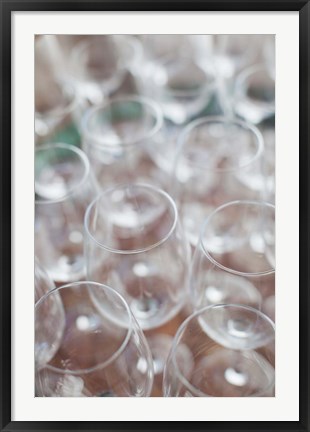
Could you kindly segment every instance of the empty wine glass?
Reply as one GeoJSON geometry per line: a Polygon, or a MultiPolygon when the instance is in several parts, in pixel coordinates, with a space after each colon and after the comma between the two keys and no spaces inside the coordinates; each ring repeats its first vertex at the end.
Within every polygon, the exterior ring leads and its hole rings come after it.
{"type": "Polygon", "coordinates": [[[262,313],[251,307],[231,304],[220,304],[206,307],[198,311],[185,320],[177,332],[165,367],[163,391],[165,397],[251,397],[274,396],[275,373],[274,368],[274,339],[275,331],[273,322],[262,313]]]}
{"type": "Polygon", "coordinates": [[[275,77],[270,74],[268,67],[264,64],[259,64],[249,67],[241,72],[236,79],[234,101],[234,108],[237,115],[255,124],[259,123],[265,119],[274,116],[275,112],[275,77]]]}
{"type": "Polygon", "coordinates": [[[35,385],[37,396],[54,397],[80,397],[149,396],[152,387],[153,377],[153,368],[151,354],[144,336],[127,304],[120,294],[109,287],[95,283],[86,281],[65,285],[50,292],[40,299],[35,308],[36,337],[36,345],[50,345],[50,335],[54,328],[55,318],[51,305],[61,297],[63,309],[62,310],[64,318],[61,337],[58,345],[54,347],[53,354],[43,363],[37,364],[35,385]],[[102,303],[98,303],[98,298],[102,299],[102,303]]]}
{"type": "Polygon", "coordinates": [[[257,128],[246,122],[234,118],[218,117],[204,117],[189,124],[180,134],[177,153],[175,158],[172,191],[177,201],[184,228],[191,244],[195,246],[198,240],[199,230],[206,217],[216,208],[226,202],[238,199],[260,199],[265,192],[265,182],[263,172],[263,152],[264,146],[262,136],[257,128]]]}
{"type": "Polygon", "coordinates": [[[85,270],[83,254],[83,223],[85,210],[96,194],[96,187],[89,168],[89,162],[84,152],[73,146],[61,143],[43,145],[37,148],[35,155],[35,253],[54,281],[61,282],[75,281],[83,277],[85,270]]]}
{"type": "Polygon", "coordinates": [[[275,237],[275,207],[269,203],[249,201],[236,201],[225,204],[214,211],[206,220],[200,235],[199,243],[195,251],[192,264],[190,282],[191,298],[193,305],[196,310],[205,306],[223,303],[235,303],[248,305],[259,309],[263,309],[263,300],[270,296],[274,296],[275,286],[275,261],[274,257],[275,237]]]}
{"type": "Polygon", "coordinates": [[[85,216],[85,254],[88,279],[107,284],[120,292],[128,302],[130,307],[142,328],[147,329],[158,327],[173,318],[180,310],[185,302],[186,296],[188,269],[188,246],[179,223],[175,204],[169,195],[163,191],[150,185],[142,184],[127,184],[113,187],[105,191],[93,201],[89,207],[85,216]]]}
{"type": "Polygon", "coordinates": [[[257,58],[264,44],[264,35],[242,34],[218,34],[213,36],[213,55],[212,57],[217,76],[217,93],[222,110],[225,115],[233,115],[233,93],[235,77],[238,72],[243,68],[253,64],[257,58]]]}
{"type": "Polygon", "coordinates": [[[34,274],[35,296],[35,303],[46,293],[51,290],[55,288],[55,285],[53,281],[42,266],[37,258],[38,257],[35,257],[34,268],[34,274]]]}
{"type": "Polygon", "coordinates": [[[142,48],[140,42],[135,37],[128,35],[92,35],[82,39],[73,47],[70,57],[70,67],[71,79],[74,83],[79,94],[83,99],[87,100],[90,105],[97,105],[102,103],[103,101],[120,87],[124,80],[128,71],[131,71],[135,75],[137,68],[137,64],[142,60],[142,48]]]}
{"type": "Polygon", "coordinates": [[[138,96],[123,96],[112,100],[101,106],[90,108],[85,115],[82,127],[83,141],[83,147],[90,161],[94,173],[101,188],[105,188],[114,184],[139,181],[161,185],[167,183],[167,175],[159,170],[152,158],[156,158],[156,153],[160,153],[164,145],[163,136],[163,122],[162,113],[158,105],[149,99],[138,96]]]}
{"type": "Polygon", "coordinates": [[[72,83],[65,81],[65,61],[57,40],[54,35],[44,35],[36,38],[35,43],[35,132],[36,144],[41,144],[45,142],[52,142],[62,141],[73,144],[78,145],[80,141],[80,137],[78,131],[78,125],[82,108],[72,83]]]}
{"type": "Polygon", "coordinates": [[[214,92],[215,84],[214,74],[210,63],[207,69],[204,63],[191,51],[186,51],[181,54],[178,52],[174,52],[153,62],[149,63],[148,67],[144,69],[145,92],[154,99],[161,105],[165,117],[173,123],[177,125],[185,124],[189,120],[203,111],[208,105],[214,92]]]}

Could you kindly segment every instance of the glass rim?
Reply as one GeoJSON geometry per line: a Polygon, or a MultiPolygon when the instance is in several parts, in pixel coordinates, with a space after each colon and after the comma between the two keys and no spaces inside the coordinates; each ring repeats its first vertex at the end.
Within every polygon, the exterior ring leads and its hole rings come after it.
{"type": "MultiPolygon", "coordinates": [[[[45,205],[48,204],[55,204],[60,203],[66,201],[70,197],[74,196],[78,192],[80,188],[86,181],[90,174],[90,164],[87,156],[85,152],[79,148],[71,144],[63,143],[48,143],[40,145],[35,149],[35,156],[40,150],[47,151],[59,148],[65,149],[73,152],[78,155],[83,164],[84,168],[84,173],[82,177],[73,188],[68,191],[65,195],[59,198],[51,199],[35,199],[35,204],[41,204],[45,205]]],[[[38,197],[41,197],[41,194],[37,194],[38,197]]],[[[36,195],[36,189],[35,192],[36,195]]]]}
{"type": "Polygon", "coordinates": [[[109,109],[115,104],[130,103],[128,102],[138,103],[143,106],[146,106],[153,111],[155,121],[155,125],[141,137],[117,144],[118,147],[129,148],[138,145],[151,138],[163,127],[163,114],[159,105],[154,101],[146,97],[132,94],[134,95],[126,95],[113,97],[101,105],[97,105],[89,108],[85,113],[81,123],[81,128],[83,137],[88,140],[88,146],[100,149],[111,149],[111,145],[107,143],[104,139],[98,139],[97,135],[89,131],[89,121],[94,114],[104,110],[109,109]]]}
{"type": "Polygon", "coordinates": [[[257,277],[270,275],[275,273],[275,268],[271,268],[260,272],[254,272],[248,273],[235,270],[225,266],[220,263],[212,257],[207,249],[204,244],[203,238],[206,228],[209,224],[211,220],[218,212],[231,206],[248,205],[253,205],[263,207],[267,207],[275,210],[275,205],[265,201],[241,200],[234,201],[228,202],[220,206],[213,210],[210,214],[205,220],[202,226],[199,238],[198,246],[200,246],[204,254],[209,261],[217,267],[225,272],[239,276],[246,277],[257,277]]]}
{"type": "Polygon", "coordinates": [[[84,222],[84,229],[88,238],[92,240],[96,245],[105,250],[111,253],[122,255],[126,255],[137,254],[147,252],[159,246],[167,241],[175,230],[177,225],[178,219],[178,213],[176,204],[172,198],[168,193],[161,189],[152,185],[144,183],[123,183],[121,184],[115,185],[107,189],[98,195],[89,205],[85,213],[84,222]],[[95,205],[105,196],[111,193],[116,190],[124,190],[128,188],[141,189],[147,189],[157,193],[158,195],[162,195],[169,204],[173,211],[173,221],[170,228],[165,236],[160,240],[152,245],[141,248],[135,249],[115,249],[108,246],[100,242],[94,237],[89,228],[90,219],[90,215],[95,205]]]}
{"type": "Polygon", "coordinates": [[[270,81],[275,82],[269,70],[267,65],[263,63],[258,63],[244,69],[237,75],[236,80],[236,85],[235,89],[236,95],[237,100],[246,99],[250,101],[254,101],[259,104],[264,106],[270,110],[269,116],[274,115],[275,105],[275,100],[269,101],[256,101],[256,99],[248,95],[244,88],[248,79],[255,74],[260,72],[264,72],[270,80],[270,81]]]}
{"type": "MultiPolygon", "coordinates": [[[[79,281],[75,282],[69,283],[53,289],[44,294],[35,304],[35,312],[39,308],[41,303],[45,301],[47,297],[54,294],[62,289],[72,289],[79,285],[86,285],[84,289],[88,289],[88,285],[94,285],[100,288],[108,291],[116,295],[125,307],[129,319],[128,330],[125,326],[126,331],[126,335],[120,346],[108,359],[100,363],[95,366],[89,368],[73,370],[69,369],[64,369],[54,366],[47,364],[41,367],[60,373],[64,374],[68,373],[74,375],[78,375],[87,373],[91,373],[106,367],[116,360],[126,347],[128,343],[133,331],[134,319],[130,308],[128,304],[118,291],[104,284],[92,281],[79,281]]],[[[99,311],[101,313],[100,308],[99,311]]]]}
{"type": "Polygon", "coordinates": [[[256,63],[253,65],[249,66],[245,68],[237,75],[236,80],[236,84],[237,86],[241,84],[243,82],[250,76],[258,72],[262,71],[266,72],[267,76],[270,77],[270,81],[275,81],[270,74],[267,65],[263,63],[256,63]]]}
{"type": "MultiPolygon", "coordinates": [[[[265,314],[257,309],[250,306],[240,304],[232,303],[223,303],[221,304],[215,304],[206,306],[193,313],[184,320],[179,327],[173,339],[172,345],[170,350],[172,361],[176,371],[178,377],[182,384],[191,391],[197,396],[203,397],[212,397],[212,396],[202,392],[197,388],[192,385],[184,376],[178,367],[178,363],[175,357],[175,353],[180,339],[189,322],[196,319],[200,315],[206,312],[210,309],[233,307],[236,308],[249,310],[255,313],[260,316],[269,323],[275,333],[275,323],[265,314]]],[[[257,397],[261,395],[273,387],[275,383],[275,376],[273,378],[266,388],[255,393],[247,397],[257,397]]]]}
{"type": "MultiPolygon", "coordinates": [[[[175,60],[180,61],[180,59],[185,60],[190,60],[197,66],[201,69],[205,76],[206,77],[211,78],[210,81],[205,80],[203,84],[199,88],[195,90],[192,89],[184,90],[165,89],[165,94],[170,95],[174,97],[180,98],[185,97],[191,97],[204,95],[209,92],[211,95],[211,92],[214,88],[216,82],[215,71],[211,71],[211,65],[209,70],[202,67],[198,58],[191,56],[181,55],[183,56],[179,57],[174,53],[164,55],[157,60],[155,58],[155,63],[156,67],[165,67],[171,60],[172,62],[175,60]]],[[[208,100],[206,100],[206,105],[208,104],[208,100]]]]}
{"type": "MultiPolygon", "coordinates": [[[[98,37],[105,36],[109,36],[113,39],[116,39],[116,44],[119,44],[119,40],[121,40],[127,44],[132,46],[134,50],[134,54],[133,59],[136,57],[141,56],[143,51],[142,46],[139,40],[135,38],[130,34],[126,35],[121,33],[117,34],[90,34],[84,36],[94,36],[94,39],[82,39],[76,42],[73,47],[70,57],[70,61],[74,61],[78,60],[78,55],[80,54],[90,45],[98,42],[98,37]]],[[[123,67],[120,69],[125,70],[127,66],[121,63],[123,67]]]]}
{"type": "MultiPolygon", "coordinates": [[[[209,172],[234,172],[239,169],[243,169],[248,167],[263,155],[264,147],[264,142],[262,134],[256,126],[247,121],[234,116],[233,117],[225,116],[204,116],[190,122],[182,131],[179,136],[177,140],[176,156],[175,161],[175,166],[174,171],[175,171],[180,154],[182,154],[182,150],[186,145],[186,140],[193,130],[198,127],[204,125],[208,125],[214,123],[229,124],[236,125],[252,133],[255,137],[256,147],[257,147],[256,151],[249,161],[240,166],[235,166],[227,168],[218,168],[208,167],[207,170],[209,172]]],[[[198,166],[199,169],[204,169],[204,166],[198,166]]]]}

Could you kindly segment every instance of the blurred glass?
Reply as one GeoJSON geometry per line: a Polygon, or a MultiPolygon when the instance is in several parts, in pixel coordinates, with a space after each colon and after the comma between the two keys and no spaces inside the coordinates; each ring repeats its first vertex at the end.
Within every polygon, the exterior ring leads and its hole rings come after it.
{"type": "Polygon", "coordinates": [[[212,61],[208,61],[209,57],[209,49],[207,36],[193,35],[153,35],[145,37],[144,42],[146,53],[146,59],[142,74],[143,87],[142,88],[143,92],[153,98],[161,105],[165,117],[173,123],[177,125],[182,125],[195,116],[202,112],[208,105],[214,92],[215,82],[214,71],[212,67],[212,61]]]}
{"type": "Polygon", "coordinates": [[[81,150],[73,146],[61,143],[55,144],[46,144],[37,148],[35,155],[35,253],[54,281],[65,282],[77,280],[83,277],[85,272],[83,253],[83,223],[85,210],[96,194],[96,186],[92,178],[87,157],[81,150]]]}
{"type": "Polygon", "coordinates": [[[78,94],[90,105],[99,105],[122,85],[127,73],[130,72],[134,75],[136,74],[138,65],[142,58],[142,48],[137,38],[129,35],[94,35],[82,38],[74,45],[70,53],[69,70],[71,80],[76,87],[78,94]]]}
{"type": "Polygon", "coordinates": [[[94,107],[87,111],[82,125],[83,143],[83,148],[88,156],[91,166],[99,185],[103,189],[116,183],[145,182],[165,186],[168,180],[167,174],[159,170],[153,159],[160,157],[161,152],[166,144],[163,135],[163,123],[162,112],[156,103],[146,98],[137,96],[125,96],[114,98],[103,105],[94,107]]]}
{"type": "Polygon", "coordinates": [[[174,182],[172,186],[171,194],[176,198],[184,228],[191,244],[195,246],[198,240],[199,231],[205,218],[216,208],[224,203],[238,199],[260,199],[265,192],[265,181],[263,167],[263,152],[264,146],[262,137],[258,129],[246,122],[237,119],[222,117],[204,117],[189,124],[180,134],[178,148],[174,165],[174,182]]]}
{"type": "Polygon", "coordinates": [[[69,82],[65,80],[66,65],[64,57],[57,40],[54,35],[45,35],[35,38],[35,134],[36,144],[41,144],[48,141],[53,142],[61,141],[77,145],[79,144],[79,135],[77,130],[80,117],[81,106],[73,85],[69,82]]]}
{"type": "Polygon", "coordinates": [[[234,102],[234,108],[237,115],[255,124],[259,123],[265,119],[275,115],[275,84],[274,77],[270,76],[269,69],[263,64],[259,64],[246,69],[241,72],[236,79],[234,102]]]}

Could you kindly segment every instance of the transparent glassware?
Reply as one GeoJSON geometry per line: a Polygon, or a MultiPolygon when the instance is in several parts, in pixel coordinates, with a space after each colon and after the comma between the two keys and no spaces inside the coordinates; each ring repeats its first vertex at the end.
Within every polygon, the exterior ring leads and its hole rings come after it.
{"type": "Polygon", "coordinates": [[[144,35],[142,39],[145,52],[145,59],[141,74],[142,92],[157,101],[161,106],[166,119],[176,125],[182,125],[205,109],[208,105],[214,92],[215,77],[210,58],[211,50],[210,45],[211,37],[207,35],[144,35]]]}
{"type": "Polygon", "coordinates": [[[110,287],[91,282],[85,281],[65,285],[50,292],[40,299],[35,308],[35,331],[36,344],[50,344],[49,334],[54,318],[51,308],[51,301],[61,298],[63,308],[64,324],[60,341],[48,361],[37,366],[35,379],[36,397],[128,397],[132,396],[145,397],[150,395],[153,381],[153,367],[151,354],[145,338],[132,313],[122,296],[110,287]],[[103,299],[103,303],[98,303],[97,298],[103,299]]]}
{"type": "Polygon", "coordinates": [[[213,36],[213,54],[217,70],[223,77],[230,78],[243,68],[255,62],[259,53],[262,49],[264,42],[264,35],[246,34],[218,34],[213,36]]]}
{"type": "Polygon", "coordinates": [[[208,217],[203,226],[198,244],[193,257],[191,270],[190,283],[191,300],[195,310],[214,304],[224,304],[231,303],[248,305],[260,310],[264,309],[263,302],[268,298],[275,295],[275,209],[273,205],[265,202],[245,201],[236,201],[225,204],[217,209],[208,217]]]}
{"type": "Polygon", "coordinates": [[[204,67],[204,63],[200,62],[199,58],[186,52],[180,55],[177,51],[150,64],[147,70],[145,70],[145,90],[147,94],[158,102],[162,107],[165,118],[177,125],[183,125],[195,116],[201,113],[208,105],[214,93],[215,85],[214,74],[210,66],[209,70],[204,67]]]}
{"type": "Polygon", "coordinates": [[[196,312],[184,321],[177,332],[165,367],[163,389],[165,397],[274,397],[275,373],[274,345],[275,331],[274,324],[267,316],[253,308],[241,305],[227,304],[220,304],[206,307],[196,312]]]}
{"type": "Polygon", "coordinates": [[[78,145],[80,141],[78,130],[78,125],[82,108],[74,87],[71,83],[65,80],[66,63],[58,42],[54,35],[45,35],[35,38],[35,137],[37,145],[47,142],[53,142],[62,141],[73,144],[78,145]]]}
{"type": "Polygon", "coordinates": [[[195,247],[198,240],[200,227],[207,216],[216,208],[224,203],[238,199],[250,199],[255,200],[260,199],[265,194],[264,163],[263,154],[264,146],[262,136],[258,129],[249,123],[237,119],[226,117],[213,117],[209,116],[193,121],[184,128],[179,137],[178,148],[175,156],[173,172],[173,181],[171,187],[171,193],[176,199],[183,226],[191,244],[195,247]]]}
{"type": "Polygon", "coordinates": [[[270,117],[274,116],[275,112],[275,77],[270,74],[269,69],[265,64],[257,64],[255,65],[243,70],[236,78],[234,100],[234,109],[237,115],[247,120],[252,123],[257,124],[270,117]]]}
{"type": "Polygon", "coordinates": [[[84,215],[87,207],[97,193],[97,188],[90,171],[89,162],[84,152],[74,146],[62,143],[44,144],[37,148],[35,154],[35,253],[38,258],[53,280],[57,282],[69,282],[78,280],[84,276],[85,272],[83,252],[83,227],[84,215]]]}
{"type": "Polygon", "coordinates": [[[160,155],[164,145],[163,132],[163,117],[159,106],[148,98],[131,95],[111,99],[107,103],[97,107],[90,108],[85,115],[82,126],[83,141],[82,146],[88,156],[94,173],[99,185],[103,189],[118,183],[142,182],[153,183],[159,185],[163,185],[168,181],[166,173],[158,169],[155,159],[165,159],[160,155]]]}
{"type": "Polygon", "coordinates": [[[87,278],[111,286],[124,296],[142,329],[146,330],[158,327],[172,319],[180,311],[186,300],[187,293],[189,258],[189,248],[178,220],[178,213],[174,202],[168,194],[161,190],[150,185],[142,184],[127,184],[113,187],[105,191],[92,202],[87,211],[85,218],[85,255],[87,271],[87,278]]]}
{"type": "Polygon", "coordinates": [[[42,266],[37,258],[38,257],[35,257],[34,266],[34,275],[35,297],[35,303],[46,293],[51,290],[55,288],[55,285],[53,281],[42,266]]]}
{"type": "Polygon", "coordinates": [[[234,109],[234,102],[233,98],[234,92],[235,76],[244,68],[254,63],[257,59],[264,46],[264,35],[244,34],[218,34],[213,36],[213,54],[212,58],[216,71],[217,94],[220,105],[224,115],[233,115],[234,109]]]}
{"type": "Polygon", "coordinates": [[[71,51],[70,58],[70,68],[71,80],[75,85],[80,96],[91,105],[99,105],[121,86],[129,71],[135,76],[139,64],[142,58],[142,48],[140,43],[137,38],[129,35],[94,35],[85,37],[77,42],[71,51]]]}

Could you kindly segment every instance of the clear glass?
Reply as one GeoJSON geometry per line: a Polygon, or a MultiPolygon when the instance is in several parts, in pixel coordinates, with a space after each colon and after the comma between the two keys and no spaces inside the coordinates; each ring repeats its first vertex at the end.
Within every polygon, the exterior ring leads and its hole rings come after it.
{"type": "Polygon", "coordinates": [[[55,284],[46,271],[40,263],[36,256],[35,258],[34,265],[34,274],[35,296],[35,303],[46,293],[51,290],[55,288],[55,284]]]}
{"type": "Polygon", "coordinates": [[[264,146],[262,136],[258,129],[248,123],[238,119],[222,117],[204,117],[189,124],[180,134],[177,153],[174,164],[174,181],[172,185],[171,193],[176,199],[185,231],[188,236],[190,242],[194,247],[197,243],[200,229],[205,218],[216,208],[224,203],[238,199],[260,199],[265,193],[265,182],[263,172],[263,152],[264,146]]]}
{"type": "Polygon", "coordinates": [[[177,332],[165,367],[163,389],[165,397],[269,397],[274,396],[275,373],[275,353],[274,344],[275,330],[273,322],[265,315],[253,308],[240,305],[228,304],[220,304],[206,307],[198,311],[185,320],[177,332]]]}
{"type": "Polygon", "coordinates": [[[78,130],[78,125],[80,117],[80,104],[73,85],[65,80],[65,60],[56,37],[53,35],[36,36],[35,43],[35,137],[37,145],[47,142],[66,142],[70,144],[78,145],[80,141],[78,130]]]}
{"type": "Polygon", "coordinates": [[[206,60],[210,54],[207,36],[199,35],[152,35],[144,37],[144,43],[146,51],[146,59],[142,73],[142,91],[150,97],[156,100],[161,106],[163,110],[165,118],[177,125],[183,125],[192,118],[202,112],[208,105],[214,92],[215,84],[215,77],[211,62],[206,60]]]}
{"type": "Polygon", "coordinates": [[[37,364],[36,373],[36,396],[53,397],[125,397],[134,396],[145,397],[150,395],[153,381],[153,368],[151,354],[145,338],[126,302],[118,293],[109,287],[96,283],[85,281],[66,285],[49,292],[36,304],[35,313],[35,330],[36,346],[42,347],[50,344],[50,333],[55,320],[51,306],[51,302],[61,299],[64,319],[58,344],[55,348],[53,354],[45,363],[37,364]],[[104,303],[98,303],[98,298],[104,299],[104,303]]]}
{"type": "MultiPolygon", "coordinates": [[[[275,294],[275,207],[269,203],[248,201],[235,201],[224,205],[215,210],[206,220],[201,233],[199,243],[195,251],[192,263],[190,282],[191,299],[195,310],[214,304],[235,303],[248,305],[263,310],[263,301],[275,294]]],[[[267,313],[274,318],[274,312],[267,313]]]]}
{"type": "Polygon", "coordinates": [[[91,36],[87,36],[77,42],[72,50],[70,58],[70,67],[71,79],[74,83],[80,96],[84,99],[91,105],[100,105],[109,96],[118,89],[120,88],[126,77],[128,71],[135,75],[138,65],[141,61],[142,57],[142,48],[137,38],[129,35],[95,35],[91,36]]]}
{"type": "Polygon", "coordinates": [[[256,60],[259,53],[260,52],[264,42],[264,35],[244,34],[219,34],[213,36],[213,54],[217,70],[224,78],[231,78],[239,71],[256,60]]]}
{"type": "Polygon", "coordinates": [[[94,173],[102,190],[117,183],[144,182],[163,186],[168,182],[167,175],[159,170],[153,160],[162,148],[163,136],[163,122],[162,113],[158,105],[149,99],[138,96],[125,96],[113,99],[101,106],[91,108],[86,114],[82,125],[83,141],[83,148],[88,156],[94,173]]]}
{"type": "Polygon", "coordinates": [[[43,145],[37,148],[35,154],[35,253],[54,281],[59,282],[69,282],[78,280],[84,277],[85,271],[83,252],[83,227],[84,215],[87,207],[97,193],[97,189],[89,169],[89,162],[84,152],[73,146],[61,143],[43,145]]]}
{"type": "Polygon", "coordinates": [[[85,218],[85,255],[88,279],[107,284],[120,292],[125,298],[143,330],[158,327],[173,318],[181,309],[185,301],[188,281],[189,251],[184,235],[179,223],[176,206],[170,196],[163,191],[152,186],[144,184],[128,184],[116,186],[104,192],[92,202],[87,211],[85,218]]]}
{"type": "Polygon", "coordinates": [[[257,64],[242,71],[236,79],[235,87],[234,106],[236,114],[252,123],[257,124],[275,114],[275,77],[271,75],[268,67],[264,64],[257,64]]]}

